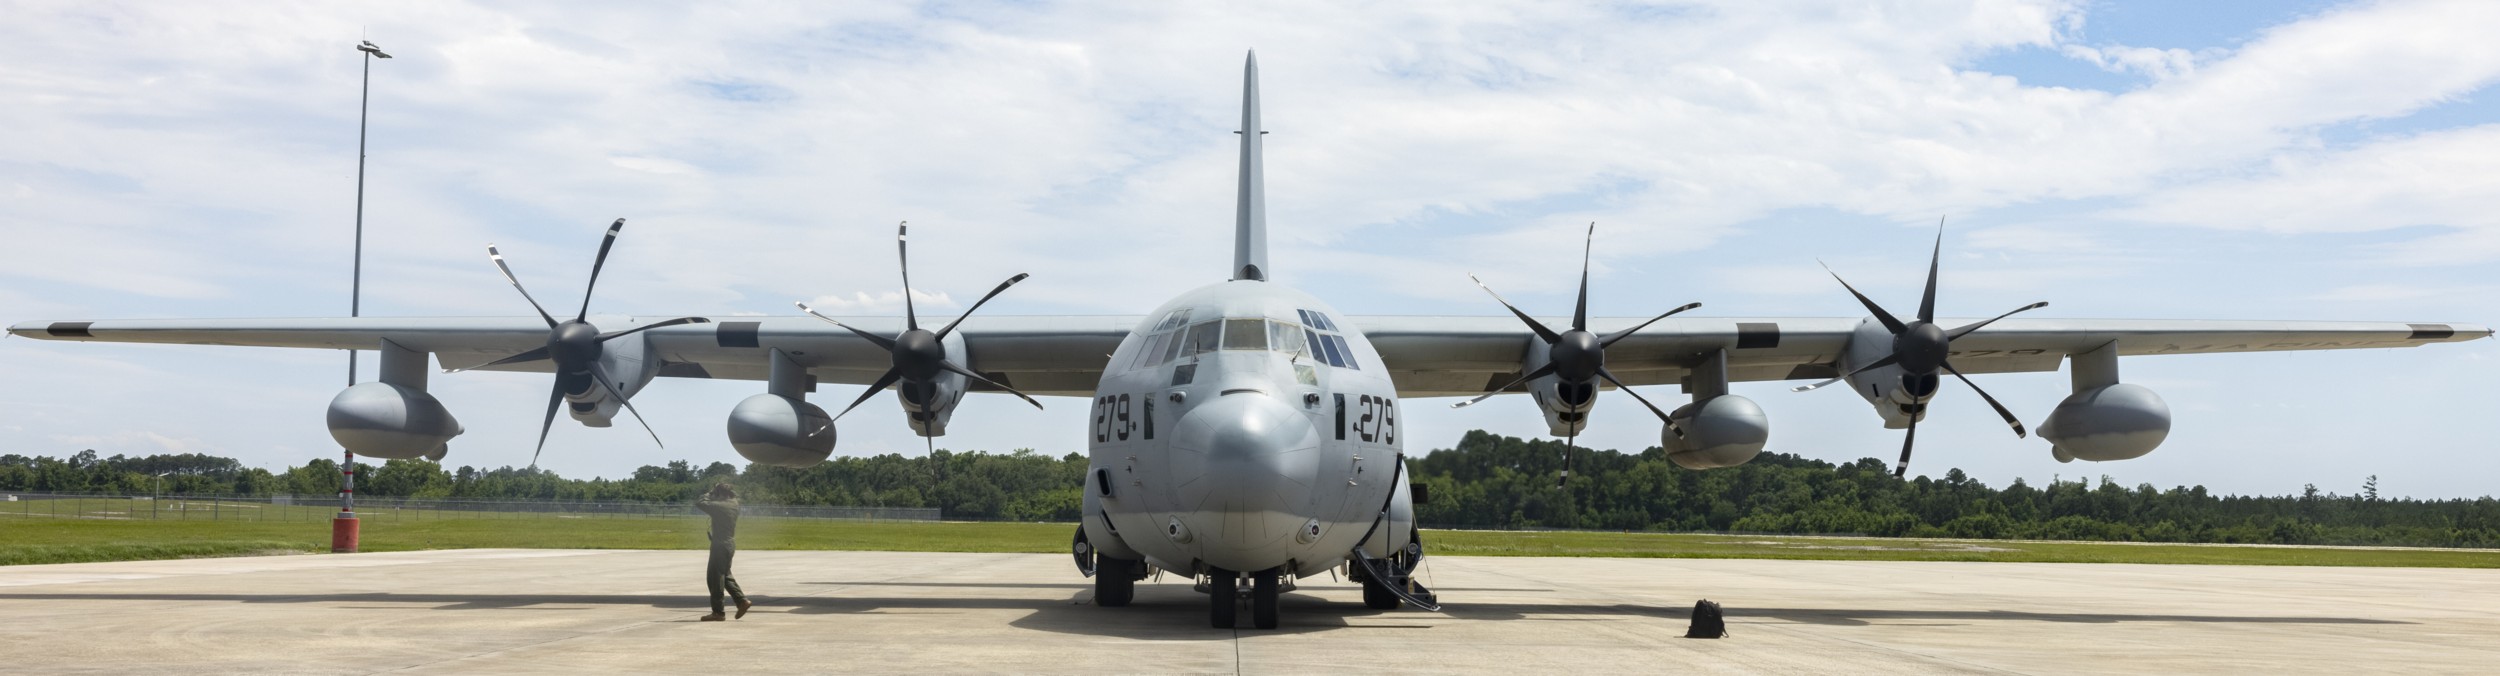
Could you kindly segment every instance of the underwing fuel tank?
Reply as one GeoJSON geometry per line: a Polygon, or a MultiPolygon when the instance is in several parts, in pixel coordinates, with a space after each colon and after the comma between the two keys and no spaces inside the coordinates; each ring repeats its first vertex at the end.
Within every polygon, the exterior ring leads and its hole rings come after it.
{"type": "Polygon", "coordinates": [[[727,418],[727,435],[735,451],[743,457],[756,463],[791,468],[806,468],[825,461],[835,447],[836,435],[829,416],[822,408],[802,400],[770,393],[752,396],[740,402],[727,418]]]}
{"type": "Polygon", "coordinates": [[[2116,383],[2075,393],[2061,402],[2039,429],[2039,436],[2052,442],[2052,454],[2060,463],[2080,459],[2091,461],[2112,461],[2136,458],[2148,454],[2164,441],[2171,426],[2171,416],[2165,402],[2150,389],[2132,384],[2116,383]]]}
{"type": "Polygon", "coordinates": [[[1670,416],[1685,433],[1680,438],[1673,431],[1663,431],[1662,445],[1670,450],[1669,459],[1684,468],[1697,470],[1730,467],[1744,464],[1753,458],[1766,446],[1770,430],[1768,417],[1758,404],[1742,396],[1720,395],[1701,402],[1682,406],[1670,416]]]}
{"type": "Polygon", "coordinates": [[[384,382],[366,382],[348,387],[332,399],[326,414],[326,423],[334,439],[345,449],[358,455],[388,459],[442,458],[448,441],[465,431],[440,402],[424,391],[384,382]]]}

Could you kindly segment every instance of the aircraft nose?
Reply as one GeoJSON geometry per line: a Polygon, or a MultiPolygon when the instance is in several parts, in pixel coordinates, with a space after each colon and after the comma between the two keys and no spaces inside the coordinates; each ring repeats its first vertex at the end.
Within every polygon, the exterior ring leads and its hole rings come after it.
{"type": "Polygon", "coordinates": [[[1219,397],[1183,415],[1172,437],[1174,483],[1181,508],[1176,515],[1188,528],[1188,536],[1208,564],[1235,570],[1258,570],[1284,563],[1285,552],[1273,544],[1294,534],[1310,517],[1313,491],[1319,468],[1321,436],[1307,415],[1264,393],[1243,392],[1219,397]]]}

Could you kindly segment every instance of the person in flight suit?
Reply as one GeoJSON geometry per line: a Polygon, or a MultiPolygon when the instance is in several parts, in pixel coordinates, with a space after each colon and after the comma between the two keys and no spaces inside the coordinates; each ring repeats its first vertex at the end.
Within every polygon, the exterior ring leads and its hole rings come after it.
{"type": "Polygon", "coordinates": [[[733,599],[737,608],[736,617],[742,618],[753,606],[730,573],[731,562],[735,551],[735,532],[741,509],[739,500],[730,485],[725,482],[714,485],[706,496],[696,502],[696,507],[711,517],[709,557],[706,570],[706,580],[710,595],[712,613],[699,619],[703,621],[721,621],[728,619],[724,613],[723,592],[733,599]]]}

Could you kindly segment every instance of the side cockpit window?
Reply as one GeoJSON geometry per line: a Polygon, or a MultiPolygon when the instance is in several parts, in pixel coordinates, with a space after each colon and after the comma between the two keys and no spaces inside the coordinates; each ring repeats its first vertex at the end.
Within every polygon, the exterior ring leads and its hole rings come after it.
{"type": "Polygon", "coordinates": [[[1302,337],[1307,346],[1307,353],[1315,359],[1339,368],[1359,369],[1350,347],[1333,322],[1325,313],[1309,310],[1296,310],[1306,326],[1302,337]]]}

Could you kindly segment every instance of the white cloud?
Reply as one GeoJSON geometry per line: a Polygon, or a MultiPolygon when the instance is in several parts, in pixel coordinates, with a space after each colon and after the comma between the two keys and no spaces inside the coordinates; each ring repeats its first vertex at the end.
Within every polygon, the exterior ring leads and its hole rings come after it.
{"type": "MultiPolygon", "coordinates": [[[[904,308],[903,293],[898,290],[875,293],[856,291],[851,296],[829,295],[819,296],[809,301],[809,305],[822,312],[839,313],[900,313],[904,308]]],[[[934,293],[913,289],[910,296],[916,308],[952,308],[958,306],[951,296],[944,292],[934,293]]]]}
{"type": "Polygon", "coordinates": [[[2200,59],[2199,53],[2184,49],[2175,48],[2165,49],[2111,45],[2098,47],[2076,44],[2061,45],[2061,52],[2070,57],[2090,62],[2105,70],[2116,73],[2141,75],[2156,80],[2172,80],[2193,74],[2200,59]]]}
{"type": "Polygon", "coordinates": [[[94,449],[101,455],[135,455],[165,453],[207,453],[222,450],[194,438],[176,438],[146,430],[123,430],[101,435],[56,435],[52,438],[60,443],[84,449],[94,449]]]}
{"type": "Polygon", "coordinates": [[[2343,150],[2288,150],[2273,156],[2264,168],[2249,175],[2198,181],[2151,193],[2137,205],[2115,211],[2116,216],[2150,221],[2282,233],[2347,233],[2430,226],[2442,233],[2382,249],[2377,257],[2418,264],[2454,264],[2500,259],[2500,211],[2492,197],[2500,194],[2500,124],[2489,124],[2378,141],[2343,150]]]}

